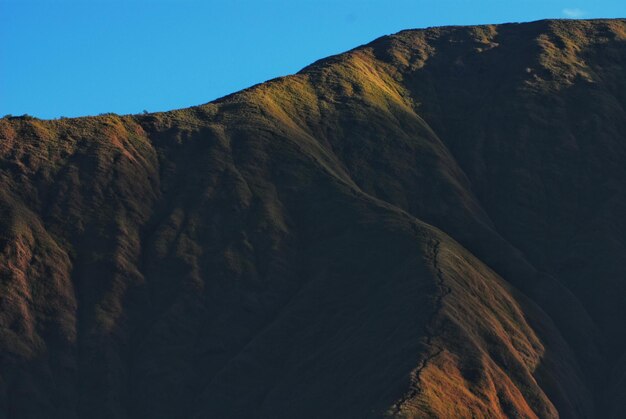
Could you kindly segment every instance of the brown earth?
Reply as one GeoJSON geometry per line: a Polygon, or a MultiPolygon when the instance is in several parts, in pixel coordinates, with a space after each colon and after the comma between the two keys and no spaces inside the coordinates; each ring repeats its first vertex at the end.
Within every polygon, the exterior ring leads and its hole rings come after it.
{"type": "Polygon", "coordinates": [[[44,121],[24,116],[0,119],[0,418],[409,417],[620,418],[626,416],[626,123],[626,20],[556,21],[404,31],[316,63],[292,76],[276,79],[199,107],[146,115],[90,117],[44,121]]]}

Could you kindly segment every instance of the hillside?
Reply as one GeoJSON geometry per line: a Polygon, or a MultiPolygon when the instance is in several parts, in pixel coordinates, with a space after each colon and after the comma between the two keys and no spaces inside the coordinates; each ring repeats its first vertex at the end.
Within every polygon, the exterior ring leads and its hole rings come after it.
{"type": "Polygon", "coordinates": [[[312,64],[295,75],[272,80],[204,105],[164,113],[51,120],[17,117],[0,118],[0,418],[420,417],[622,418],[626,413],[626,218],[626,20],[593,20],[435,28],[405,31],[312,64]]]}

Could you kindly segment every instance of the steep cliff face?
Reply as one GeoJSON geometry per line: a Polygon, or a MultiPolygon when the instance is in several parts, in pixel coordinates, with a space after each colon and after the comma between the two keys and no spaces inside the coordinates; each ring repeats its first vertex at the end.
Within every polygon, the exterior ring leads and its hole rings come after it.
{"type": "Polygon", "coordinates": [[[47,121],[28,118],[0,119],[0,417],[274,417],[622,417],[626,412],[625,360],[626,282],[626,165],[626,20],[596,21],[557,21],[405,31],[311,65],[295,75],[273,80],[202,106],[163,113],[121,117],[116,115],[47,121]]]}

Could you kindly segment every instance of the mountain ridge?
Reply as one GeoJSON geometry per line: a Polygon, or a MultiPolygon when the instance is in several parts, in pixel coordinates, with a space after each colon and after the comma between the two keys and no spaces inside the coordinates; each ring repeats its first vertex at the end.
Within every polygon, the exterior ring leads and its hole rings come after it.
{"type": "Polygon", "coordinates": [[[12,118],[0,119],[2,278],[1,342],[0,409],[6,417],[56,416],[153,417],[259,416],[556,417],[620,417],[624,375],[623,363],[620,298],[625,296],[621,210],[623,206],[625,102],[626,21],[619,19],[433,28],[400,32],[308,66],[295,75],[277,78],[197,107],[145,115],[88,117],[48,121],[12,118]]]}

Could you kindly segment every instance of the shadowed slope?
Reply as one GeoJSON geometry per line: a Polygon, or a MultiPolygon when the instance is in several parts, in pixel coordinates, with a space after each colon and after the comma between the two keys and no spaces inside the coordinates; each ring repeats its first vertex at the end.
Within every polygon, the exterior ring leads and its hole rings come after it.
{"type": "Polygon", "coordinates": [[[624,254],[621,185],[626,178],[623,167],[625,23],[618,21],[544,22],[527,24],[406,31],[314,64],[293,76],[277,79],[196,108],[141,116],[109,116],[53,121],[13,118],[0,119],[0,288],[0,417],[250,417],[378,417],[386,415],[416,417],[603,417],[623,411],[622,299],[624,254]]]}

